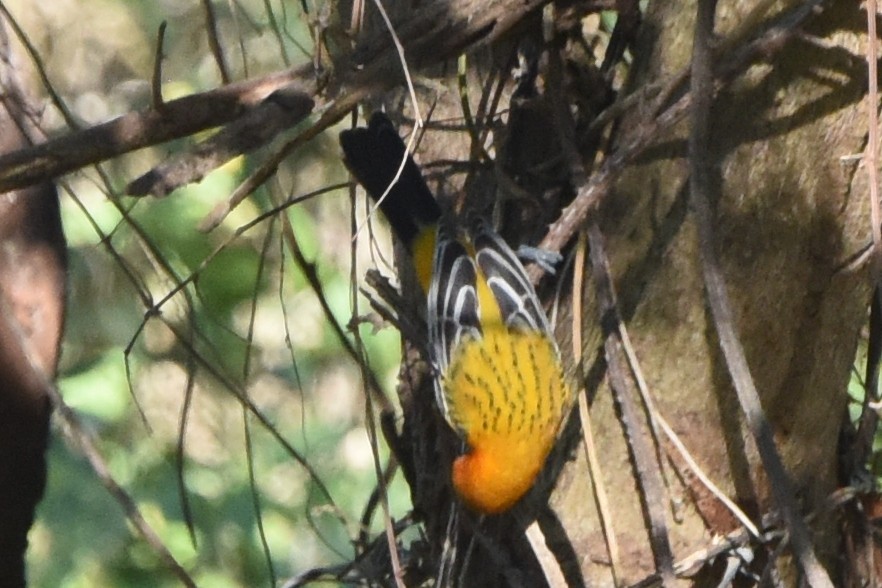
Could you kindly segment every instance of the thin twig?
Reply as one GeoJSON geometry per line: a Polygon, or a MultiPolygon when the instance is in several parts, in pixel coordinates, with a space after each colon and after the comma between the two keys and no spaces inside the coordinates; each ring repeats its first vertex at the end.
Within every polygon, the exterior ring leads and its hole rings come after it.
{"type": "Polygon", "coordinates": [[[264,5],[270,27],[275,35],[280,50],[282,61],[286,66],[290,66],[290,59],[287,53],[287,51],[279,22],[275,15],[271,2],[268,0],[264,0],[264,5]]]}
{"type": "Polygon", "coordinates": [[[114,478],[106,461],[94,442],[92,434],[83,425],[76,413],[65,403],[58,391],[52,384],[46,381],[46,390],[65,426],[61,428],[65,435],[84,455],[101,483],[109,493],[122,507],[128,519],[152,550],[156,552],[163,564],[167,568],[185,585],[195,588],[196,584],[165,546],[162,540],[144,518],[132,497],[114,478]]]}
{"type": "MultiPolygon", "coordinates": [[[[270,585],[276,586],[276,573],[264,523],[263,512],[255,464],[254,447],[250,418],[247,408],[243,404],[242,409],[242,417],[248,479],[249,485],[249,492],[254,512],[258,535],[270,578],[270,585]]],[[[245,359],[242,372],[243,391],[246,395],[248,391],[247,384],[251,375],[251,364],[253,356],[253,349],[254,331],[257,318],[258,304],[262,280],[266,267],[269,249],[273,241],[273,228],[274,222],[271,221],[264,237],[256,275],[253,281],[253,293],[251,300],[247,333],[245,337],[246,345],[245,359]]]]}
{"type": "Polygon", "coordinates": [[[221,44],[216,15],[212,0],[202,0],[201,3],[205,13],[206,29],[209,46],[223,83],[228,84],[231,79],[224,52],[223,44],[221,44]]]}
{"type": "MultiPolygon", "coordinates": [[[[148,308],[145,319],[159,314],[166,303],[179,293],[184,291],[185,287],[194,282],[198,277],[213,260],[232,243],[254,227],[260,226],[267,220],[278,215],[287,208],[301,202],[306,201],[322,194],[345,187],[349,184],[339,184],[324,187],[313,192],[297,196],[293,196],[282,203],[260,214],[250,221],[240,226],[231,234],[213,249],[188,276],[183,279],[176,279],[176,284],[164,296],[154,303],[149,300],[149,296],[145,293],[141,300],[148,308]]],[[[143,324],[139,329],[143,328],[143,324]]]]}
{"type": "Polygon", "coordinates": [[[752,536],[759,538],[760,533],[756,526],[744,512],[712,481],[695,460],[682,441],[665,419],[656,411],[654,416],[663,432],[695,475],[704,485],[738,520],[752,536]]]}
{"type": "Polygon", "coordinates": [[[247,49],[240,22],[239,13],[241,9],[244,12],[235,0],[228,0],[229,12],[233,23],[241,61],[242,77],[249,78],[249,62],[247,49]]]}
{"type": "MultiPolygon", "coordinates": [[[[21,43],[33,63],[41,82],[54,106],[58,109],[68,126],[73,129],[78,129],[80,125],[61,97],[56,91],[49,77],[42,59],[28,36],[20,26],[18,22],[6,7],[4,2],[0,1],[0,11],[12,27],[16,36],[21,43]]],[[[37,183],[48,179],[44,177],[30,183],[37,183]]]]}
{"type": "MultiPolygon", "coordinates": [[[[282,215],[282,233],[297,266],[303,274],[316,297],[331,328],[340,344],[346,352],[355,362],[359,363],[359,353],[346,334],[343,328],[336,319],[327,298],[324,293],[324,288],[319,277],[315,264],[307,260],[300,246],[292,225],[287,215],[282,215]]],[[[368,369],[363,375],[369,391],[375,398],[383,411],[392,408],[391,402],[383,390],[373,373],[368,369]]]]}
{"type": "Polygon", "coordinates": [[[869,86],[868,95],[868,143],[865,155],[864,162],[868,176],[871,211],[872,235],[876,259],[875,270],[877,274],[880,269],[882,252],[882,214],[880,212],[878,168],[879,145],[878,130],[879,121],[878,116],[878,81],[877,77],[878,45],[876,29],[877,7],[876,0],[866,0],[867,21],[868,25],[867,44],[867,58],[869,86]]]}
{"type": "Polygon", "coordinates": [[[157,111],[161,111],[164,107],[164,101],[162,93],[162,64],[164,57],[164,45],[167,22],[163,20],[160,24],[158,30],[151,86],[152,108],[157,111]]]}
{"type": "MultiPolygon", "coordinates": [[[[178,425],[178,431],[175,452],[175,469],[177,490],[183,518],[189,534],[191,543],[194,549],[198,549],[198,543],[193,510],[185,482],[186,450],[186,434],[195,388],[195,364],[192,358],[188,357],[186,363],[187,367],[186,371],[187,377],[178,425]]],[[[128,349],[125,355],[125,363],[127,379],[131,391],[132,383],[128,349]]],[[[142,417],[146,420],[142,411],[142,417]]]]}
{"type": "MultiPolygon", "coordinates": [[[[195,358],[196,363],[204,369],[210,376],[218,381],[223,389],[227,390],[241,403],[248,408],[251,413],[276,442],[306,471],[310,479],[335,512],[339,512],[330,490],[304,455],[293,446],[279,431],[273,423],[245,393],[241,386],[236,385],[228,376],[211,363],[191,345],[178,325],[169,320],[164,320],[164,324],[174,335],[184,351],[195,358]]],[[[345,519],[340,521],[345,525],[345,519]]]]}
{"type": "MultiPolygon", "coordinates": [[[[587,393],[583,388],[578,395],[578,407],[582,430],[582,437],[592,482],[592,488],[611,565],[611,573],[614,586],[620,586],[619,572],[622,568],[619,548],[613,525],[613,520],[600,463],[595,444],[589,411],[587,393]]],[[[587,236],[583,230],[579,237],[574,266],[572,309],[573,357],[578,358],[582,357],[583,351],[582,333],[583,313],[582,305],[584,288],[584,270],[586,262],[587,236]]]]}
{"type": "MultiPolygon", "coordinates": [[[[365,390],[365,420],[367,428],[380,503],[382,508],[385,534],[388,546],[394,581],[398,588],[405,588],[403,571],[393,522],[389,506],[387,483],[380,460],[379,449],[379,439],[375,419],[375,411],[371,391],[367,389],[368,375],[373,373],[370,367],[358,325],[355,325],[351,330],[355,348],[358,354],[358,365],[361,372],[365,390]]],[[[357,261],[357,243],[353,238],[350,242],[350,309],[353,317],[359,316],[358,293],[358,281],[359,269],[357,261]]],[[[350,230],[354,233],[356,222],[355,199],[350,199],[350,230]]]]}
{"type": "Polygon", "coordinates": [[[374,3],[380,13],[395,47],[399,59],[401,64],[401,70],[404,75],[414,110],[415,126],[422,129],[424,122],[420,114],[418,101],[405,55],[405,49],[383,5],[382,0],[374,0],[374,3]]]}
{"type": "Polygon", "coordinates": [[[620,322],[618,328],[624,350],[639,390],[654,428],[656,423],[695,475],[705,486],[742,524],[754,537],[759,537],[760,533],[756,526],[744,512],[713,482],[698,464],[674,430],[659,412],[644,376],[624,322],[620,322]]]}
{"type": "Polygon", "coordinates": [[[621,321],[611,284],[611,276],[602,235],[596,222],[590,222],[588,228],[589,249],[593,276],[598,299],[598,310],[601,326],[604,330],[604,345],[609,383],[620,410],[634,468],[642,491],[640,495],[649,523],[650,542],[656,565],[664,586],[673,586],[675,582],[673,559],[664,507],[667,502],[660,464],[656,458],[657,453],[651,437],[648,433],[649,426],[642,418],[623,364],[624,354],[616,325],[621,321]]]}

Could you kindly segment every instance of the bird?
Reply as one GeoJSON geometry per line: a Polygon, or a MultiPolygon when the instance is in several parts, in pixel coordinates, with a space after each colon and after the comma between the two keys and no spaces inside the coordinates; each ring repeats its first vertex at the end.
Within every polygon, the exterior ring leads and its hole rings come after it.
{"type": "Polygon", "coordinates": [[[452,462],[451,481],[456,494],[471,509],[481,514],[500,514],[512,508],[532,488],[558,436],[573,399],[573,391],[545,311],[517,255],[486,219],[478,218],[464,226],[443,212],[390,119],[382,112],[374,112],[366,126],[343,131],[339,136],[346,166],[382,211],[394,233],[410,252],[426,304],[430,361],[433,369],[437,405],[444,418],[464,442],[464,452],[452,462]]]}

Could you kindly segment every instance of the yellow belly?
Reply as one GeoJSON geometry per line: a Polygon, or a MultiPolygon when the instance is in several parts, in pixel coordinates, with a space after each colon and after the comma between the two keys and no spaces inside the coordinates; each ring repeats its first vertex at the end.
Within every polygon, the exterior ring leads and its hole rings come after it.
{"type": "Polygon", "coordinates": [[[468,443],[468,452],[455,461],[453,471],[454,488],[463,500],[474,509],[487,513],[501,512],[513,506],[531,487],[555,441],[564,414],[570,403],[570,389],[566,382],[559,356],[553,344],[544,333],[513,331],[499,325],[484,329],[482,338],[461,341],[452,356],[443,384],[449,419],[468,443]]]}

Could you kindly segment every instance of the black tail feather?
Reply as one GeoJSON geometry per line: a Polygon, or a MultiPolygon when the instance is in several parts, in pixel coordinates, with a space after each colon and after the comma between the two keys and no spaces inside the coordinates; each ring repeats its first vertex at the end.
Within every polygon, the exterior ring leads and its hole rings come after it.
{"type": "Polygon", "coordinates": [[[343,131],[340,135],[340,142],[344,152],[347,167],[374,200],[378,202],[396,176],[403,160],[406,159],[403,169],[397,181],[379,205],[398,237],[409,246],[424,227],[437,223],[441,215],[441,210],[425,182],[417,165],[407,153],[406,148],[389,118],[381,112],[375,112],[370,120],[368,127],[343,131]]]}

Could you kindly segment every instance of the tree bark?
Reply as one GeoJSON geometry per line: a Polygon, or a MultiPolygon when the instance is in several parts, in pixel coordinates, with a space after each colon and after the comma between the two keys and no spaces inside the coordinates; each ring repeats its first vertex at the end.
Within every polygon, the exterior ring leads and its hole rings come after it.
{"type": "MultiPolygon", "coordinates": [[[[836,513],[823,513],[824,502],[838,485],[838,439],[846,414],[847,384],[872,285],[869,263],[853,264],[870,242],[869,206],[863,173],[849,156],[863,152],[866,139],[865,15],[856,4],[839,2],[811,21],[806,36],[793,41],[770,63],[758,64],[717,96],[711,116],[711,145],[721,197],[715,204],[717,244],[740,338],[776,442],[805,514],[822,513],[811,523],[817,551],[837,585],[841,550],[836,513]]],[[[669,133],[620,179],[601,217],[626,327],[659,411],[713,481],[756,521],[777,509],[720,349],[716,328],[707,306],[700,265],[695,218],[687,204],[688,182],[685,163],[688,127],[685,122],[669,133]]],[[[617,408],[605,386],[600,386],[590,411],[598,453],[604,456],[601,484],[606,488],[623,566],[618,575],[628,584],[654,572],[652,553],[617,408]]],[[[665,442],[669,527],[676,560],[708,547],[709,536],[728,533],[739,525],[665,442]]],[[[632,88],[662,80],[689,64],[695,4],[690,1],[650,3],[638,45],[632,88]]],[[[591,584],[606,585],[611,581],[609,561],[582,454],[560,480],[554,503],[591,584]]],[[[724,36],[747,19],[750,3],[722,2],[718,12],[717,33],[724,36]]],[[[794,572],[784,558],[776,562],[791,586],[794,572]]],[[[637,110],[623,120],[621,136],[641,117],[637,110]]],[[[597,331],[595,314],[585,312],[584,330],[597,331]]],[[[758,549],[759,574],[771,555],[758,549]]],[[[589,345],[583,360],[595,362],[596,348],[589,345]]]]}
{"type": "MultiPolygon", "coordinates": [[[[24,559],[36,505],[42,496],[46,479],[45,453],[48,441],[51,406],[47,388],[55,375],[64,316],[66,257],[56,186],[48,182],[0,195],[0,530],[0,577],[4,586],[23,586],[26,582],[24,559]]],[[[0,154],[28,145],[27,131],[32,128],[27,118],[28,104],[18,80],[20,73],[15,68],[0,22],[0,76],[4,93],[0,98],[0,154]]]]}

